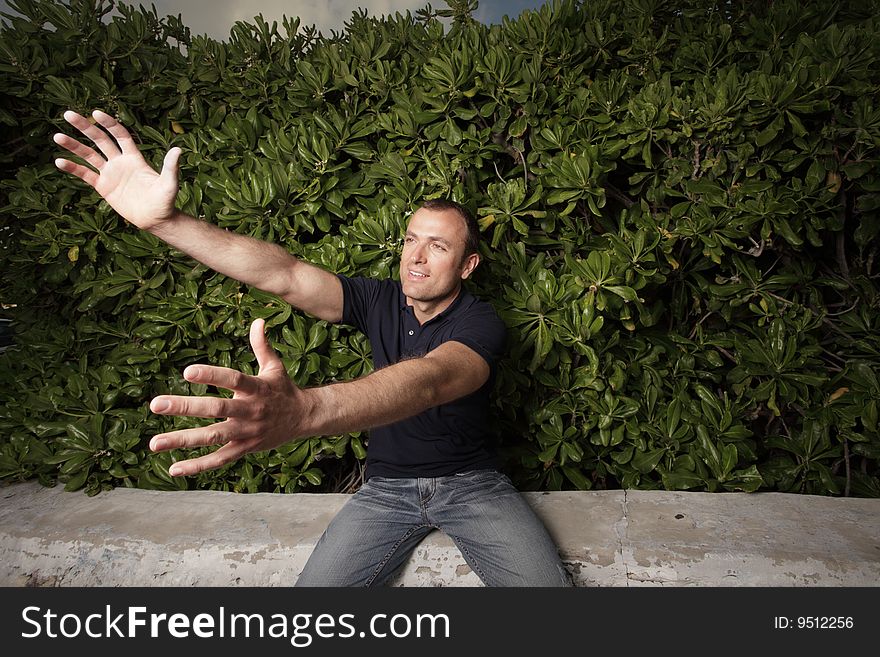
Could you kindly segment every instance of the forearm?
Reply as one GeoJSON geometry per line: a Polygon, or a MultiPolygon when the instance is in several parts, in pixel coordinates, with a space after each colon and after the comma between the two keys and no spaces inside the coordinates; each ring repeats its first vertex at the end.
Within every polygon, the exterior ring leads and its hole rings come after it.
{"type": "Polygon", "coordinates": [[[250,341],[259,366],[259,375],[247,375],[235,370],[205,365],[192,365],[183,372],[187,381],[232,390],[233,398],[162,395],[151,400],[150,408],[155,414],[225,419],[216,423],[154,436],[149,445],[155,451],[223,444],[219,450],[174,465],[170,472],[175,476],[191,474],[219,467],[249,453],[271,449],[292,440],[351,432],[388,424],[473,393],[487,382],[490,372],[488,362],[463,343],[448,341],[422,357],[400,362],[353,381],[302,390],[293,384],[282,361],[269,345],[264,332],[264,320],[257,320],[251,325],[250,341]]]}
{"type": "Polygon", "coordinates": [[[335,435],[352,431],[359,431],[396,422],[453,399],[457,396],[451,386],[445,385],[446,373],[442,365],[434,362],[429,358],[418,358],[397,363],[355,380],[302,390],[307,399],[308,417],[301,429],[301,436],[335,435]]]}
{"type": "Polygon", "coordinates": [[[165,242],[218,272],[257,288],[283,297],[288,293],[293,276],[292,272],[298,261],[280,246],[226,230],[178,211],[173,218],[154,227],[149,231],[165,242]]]}

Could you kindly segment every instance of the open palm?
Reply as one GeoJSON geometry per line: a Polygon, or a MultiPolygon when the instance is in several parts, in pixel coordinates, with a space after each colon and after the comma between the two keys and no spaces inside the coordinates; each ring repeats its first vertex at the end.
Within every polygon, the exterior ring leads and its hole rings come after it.
{"type": "Polygon", "coordinates": [[[62,159],[55,160],[56,167],[78,177],[92,187],[125,219],[140,228],[148,230],[173,216],[175,209],[174,204],[178,188],[177,179],[177,164],[180,154],[180,148],[173,148],[165,156],[161,173],[157,173],[146,161],[126,128],[108,114],[97,110],[93,114],[97,125],[71,110],[63,114],[66,120],[94,143],[98,151],[64,134],[55,134],[54,142],[85,161],[89,166],[62,159]]]}

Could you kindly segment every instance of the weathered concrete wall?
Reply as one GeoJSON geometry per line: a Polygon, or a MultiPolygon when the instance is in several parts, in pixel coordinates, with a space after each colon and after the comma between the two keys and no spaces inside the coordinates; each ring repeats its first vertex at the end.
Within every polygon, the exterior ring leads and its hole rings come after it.
{"type": "MultiPolygon", "coordinates": [[[[874,586],[880,584],[880,500],[833,498],[779,494],[620,491],[525,493],[526,498],[546,524],[578,586],[874,586]]],[[[121,488],[93,497],[27,482],[0,487],[0,586],[289,586],[295,582],[321,532],[348,496],[303,494],[284,495],[211,492],[161,492],[121,488]]],[[[422,542],[393,583],[399,586],[481,586],[450,539],[436,531],[422,542]]]]}

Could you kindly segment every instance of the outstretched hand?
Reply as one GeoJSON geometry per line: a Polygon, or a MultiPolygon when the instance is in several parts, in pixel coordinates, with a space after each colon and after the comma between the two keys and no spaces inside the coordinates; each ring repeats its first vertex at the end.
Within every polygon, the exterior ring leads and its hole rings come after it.
{"type": "Polygon", "coordinates": [[[251,324],[250,341],[260,372],[254,377],[232,369],[203,365],[191,365],[182,373],[187,381],[215,386],[234,391],[233,398],[170,396],[158,396],[152,400],[150,407],[154,414],[211,418],[227,418],[221,422],[198,428],[180,430],[154,436],[149,445],[154,452],[180,448],[191,448],[221,444],[219,449],[207,455],[174,463],[168,471],[173,476],[193,475],[205,470],[216,469],[249,453],[263,451],[279,446],[298,436],[310,409],[304,392],[291,382],[281,360],[265,338],[263,320],[256,320],[251,324]]]}
{"type": "Polygon", "coordinates": [[[54,135],[55,143],[86,162],[88,166],[61,158],[55,160],[56,166],[61,170],[76,176],[92,187],[124,218],[141,229],[150,230],[176,213],[174,204],[178,189],[177,170],[181,149],[171,148],[165,156],[161,173],[157,173],[143,157],[127,129],[113,117],[96,109],[92,115],[97,123],[93,124],[86,118],[72,111],[64,112],[64,119],[95,144],[98,151],[67,135],[59,133],[54,135]]]}

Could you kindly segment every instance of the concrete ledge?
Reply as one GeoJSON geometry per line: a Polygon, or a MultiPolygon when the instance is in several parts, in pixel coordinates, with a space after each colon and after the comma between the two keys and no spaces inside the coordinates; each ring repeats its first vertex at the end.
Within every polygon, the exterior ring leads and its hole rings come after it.
{"type": "MultiPolygon", "coordinates": [[[[577,586],[877,586],[880,582],[880,500],[832,498],[771,493],[702,493],[618,490],[589,492],[525,493],[526,498],[547,525],[577,586]]],[[[292,586],[327,523],[346,500],[347,495],[277,494],[242,494],[204,491],[174,492],[118,489],[93,497],[27,482],[0,487],[0,586],[292,586]]],[[[481,586],[450,539],[436,531],[423,541],[392,584],[399,586],[481,586]]]]}

